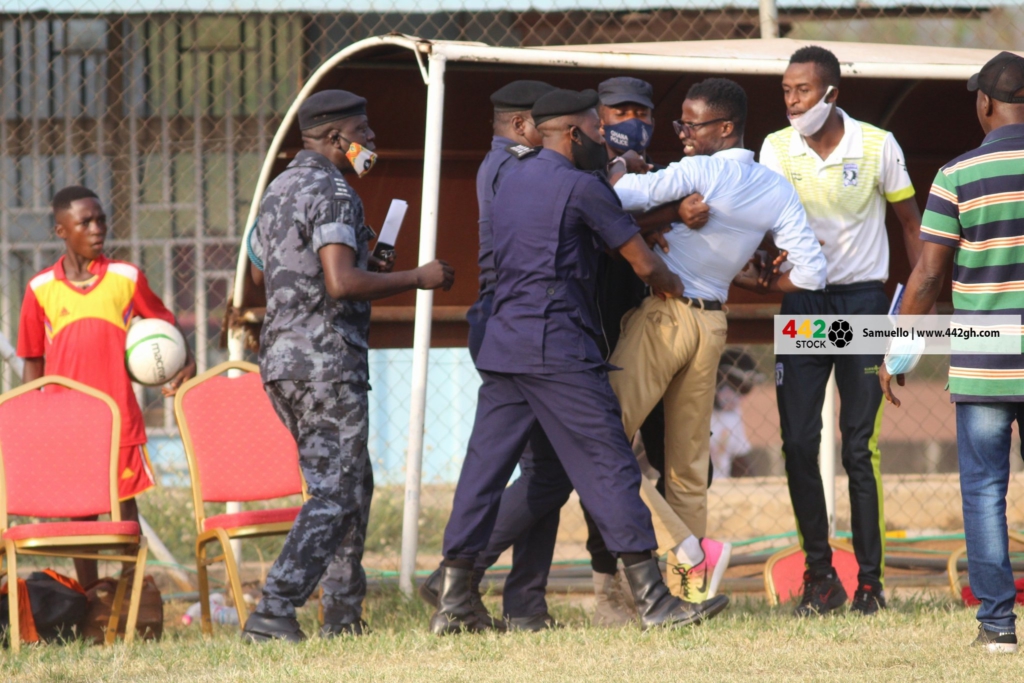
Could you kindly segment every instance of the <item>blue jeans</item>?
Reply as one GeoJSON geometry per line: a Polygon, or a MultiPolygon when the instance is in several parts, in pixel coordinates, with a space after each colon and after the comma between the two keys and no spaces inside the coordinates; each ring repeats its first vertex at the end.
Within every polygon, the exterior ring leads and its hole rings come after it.
{"type": "Polygon", "coordinates": [[[986,403],[969,403],[957,402],[956,407],[958,449],[964,525],[967,546],[969,578],[972,591],[981,603],[976,619],[988,630],[1013,633],[1015,621],[1014,607],[1016,592],[1009,554],[1006,500],[1010,471],[1011,426],[1016,419],[1019,428],[1024,427],[1024,403],[1010,402],[986,403]]]}

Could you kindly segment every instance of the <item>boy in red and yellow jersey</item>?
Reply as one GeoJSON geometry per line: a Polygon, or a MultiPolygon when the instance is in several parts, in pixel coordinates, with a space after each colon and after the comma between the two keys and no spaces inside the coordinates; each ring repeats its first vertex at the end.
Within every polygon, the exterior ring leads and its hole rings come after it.
{"type": "MultiPolygon", "coordinates": [[[[133,317],[158,318],[175,324],[174,316],[153,292],[141,270],[132,264],[108,259],[102,254],[107,230],[105,215],[96,194],[83,186],[70,186],[55,194],[53,204],[56,235],[65,241],[66,253],[55,264],[37,274],[30,282],[22,304],[17,352],[25,361],[23,381],[28,382],[45,375],[63,375],[109,394],[121,410],[119,495],[122,521],[139,521],[135,496],[154,485],[141,449],[146,443],[145,425],[124,361],[127,329],[133,317]]],[[[195,365],[190,349],[185,367],[163,388],[164,395],[172,396],[183,381],[195,375],[195,365]]],[[[75,560],[79,581],[87,587],[97,579],[96,561],[75,560]]]]}

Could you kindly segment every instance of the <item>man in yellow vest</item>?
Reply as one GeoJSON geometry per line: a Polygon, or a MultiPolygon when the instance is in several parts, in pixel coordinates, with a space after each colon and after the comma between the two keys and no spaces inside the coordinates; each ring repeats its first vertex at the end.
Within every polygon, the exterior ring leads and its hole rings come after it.
{"type": "MultiPolygon", "coordinates": [[[[837,107],[841,66],[835,56],[823,47],[809,46],[795,51],[781,83],[791,126],[768,136],[760,152],[760,162],[783,175],[795,186],[828,264],[826,289],[785,294],[781,312],[799,321],[823,315],[885,315],[890,304],[883,288],[889,272],[889,247],[885,223],[886,202],[890,203],[900,221],[912,268],[920,252],[920,215],[902,151],[891,133],[853,119],[837,107]]],[[[803,598],[795,613],[799,616],[825,613],[842,607],[848,599],[834,569],[828,539],[829,523],[818,461],[822,427],[821,412],[829,377],[834,367],[841,404],[842,463],[849,476],[853,545],[859,565],[858,587],[850,609],[863,614],[873,614],[886,605],[883,590],[884,548],[884,515],[878,444],[883,402],[877,377],[882,355],[778,355],[776,367],[777,396],[790,495],[807,560],[803,598]]]]}

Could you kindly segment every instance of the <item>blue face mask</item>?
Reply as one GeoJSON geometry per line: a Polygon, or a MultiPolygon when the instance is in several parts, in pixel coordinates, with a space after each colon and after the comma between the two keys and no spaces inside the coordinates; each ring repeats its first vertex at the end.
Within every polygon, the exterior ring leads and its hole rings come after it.
{"type": "Polygon", "coordinates": [[[892,376],[908,373],[916,367],[925,349],[925,342],[923,338],[907,339],[898,338],[892,340],[884,360],[886,368],[892,376]]]}
{"type": "Polygon", "coordinates": [[[643,156],[650,143],[654,126],[636,118],[632,118],[617,124],[604,126],[606,140],[610,147],[621,153],[632,150],[643,156]]]}

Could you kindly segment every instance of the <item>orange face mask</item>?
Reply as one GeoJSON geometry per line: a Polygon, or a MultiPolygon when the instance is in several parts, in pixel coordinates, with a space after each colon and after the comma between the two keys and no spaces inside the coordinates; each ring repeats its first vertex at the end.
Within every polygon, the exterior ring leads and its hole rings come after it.
{"type": "Polygon", "coordinates": [[[365,176],[373,167],[377,159],[377,155],[373,152],[358,143],[350,142],[346,155],[352,167],[357,173],[359,177],[365,176]]]}

